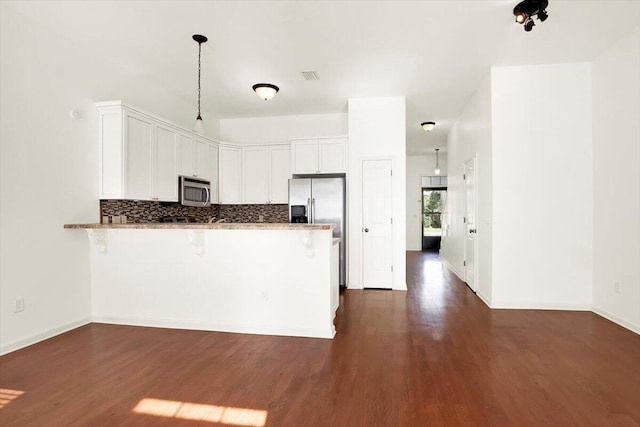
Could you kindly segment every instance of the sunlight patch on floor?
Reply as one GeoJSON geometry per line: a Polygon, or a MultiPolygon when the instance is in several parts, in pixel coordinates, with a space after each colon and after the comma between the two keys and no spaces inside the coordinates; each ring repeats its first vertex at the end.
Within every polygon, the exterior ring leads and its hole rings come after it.
{"type": "Polygon", "coordinates": [[[20,391],[16,390],[0,388],[0,409],[1,409],[25,393],[24,391],[20,391]]]}
{"type": "Polygon", "coordinates": [[[266,423],[267,415],[267,411],[243,408],[229,407],[187,402],[148,398],[143,398],[132,411],[135,413],[174,418],[219,423],[231,425],[255,427],[263,427],[266,423]]]}

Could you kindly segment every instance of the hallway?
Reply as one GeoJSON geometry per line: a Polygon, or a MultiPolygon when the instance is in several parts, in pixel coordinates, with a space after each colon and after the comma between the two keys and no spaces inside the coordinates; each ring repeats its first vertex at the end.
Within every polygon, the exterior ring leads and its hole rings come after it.
{"type": "Polygon", "coordinates": [[[1,426],[47,425],[52,426],[144,425],[355,426],[640,426],[640,337],[590,312],[490,310],[454,274],[443,268],[436,253],[407,252],[408,292],[376,290],[344,290],[336,321],[337,335],[333,340],[264,336],[91,324],[0,358],[0,390],[21,393],[0,408],[1,426]]]}

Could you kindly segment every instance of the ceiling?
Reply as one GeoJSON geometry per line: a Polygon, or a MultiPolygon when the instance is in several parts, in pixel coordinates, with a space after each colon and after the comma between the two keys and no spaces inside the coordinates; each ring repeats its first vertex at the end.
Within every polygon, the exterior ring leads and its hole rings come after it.
{"type": "Polygon", "coordinates": [[[517,1],[448,1],[150,1],[26,1],[8,3],[20,13],[131,71],[126,78],[156,81],[157,86],[194,105],[195,117],[197,62],[197,45],[190,37],[196,33],[206,35],[210,41],[203,45],[202,82],[202,111],[219,118],[256,117],[346,112],[349,97],[406,96],[407,154],[431,153],[435,147],[446,147],[446,134],[492,65],[500,66],[589,61],[639,24],[640,1],[568,1],[550,0],[548,20],[527,33],[514,22],[512,10],[517,1]],[[280,87],[280,93],[268,102],[259,99],[250,88],[257,82],[273,83],[280,87]],[[315,70],[321,79],[307,82],[299,73],[304,70],[315,70]],[[436,121],[436,129],[427,135],[418,125],[423,121],[436,121]]]}

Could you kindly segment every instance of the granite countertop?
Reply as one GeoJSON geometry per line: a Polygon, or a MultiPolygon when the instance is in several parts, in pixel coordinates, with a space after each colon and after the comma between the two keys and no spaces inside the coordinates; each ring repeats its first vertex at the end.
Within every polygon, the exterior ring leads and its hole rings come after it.
{"type": "Polygon", "coordinates": [[[70,229],[206,229],[211,229],[215,230],[219,229],[228,230],[329,230],[335,227],[331,224],[303,224],[281,223],[127,223],[123,224],[113,223],[108,224],[95,223],[91,224],[65,224],[63,228],[70,229]]]}

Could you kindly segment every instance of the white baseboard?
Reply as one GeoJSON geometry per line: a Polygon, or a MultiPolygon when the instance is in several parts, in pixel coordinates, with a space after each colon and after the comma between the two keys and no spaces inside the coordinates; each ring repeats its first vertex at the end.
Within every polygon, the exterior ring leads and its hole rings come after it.
{"type": "Polygon", "coordinates": [[[625,328],[635,333],[640,335],[640,325],[638,325],[620,318],[599,307],[593,306],[592,311],[596,314],[625,328]]]}
{"type": "Polygon", "coordinates": [[[485,295],[479,290],[476,293],[476,294],[489,308],[493,308],[491,299],[489,298],[485,295]]]}
{"type": "Polygon", "coordinates": [[[492,301],[491,308],[494,309],[518,309],[541,310],[556,310],[579,311],[592,311],[591,305],[587,304],[564,304],[541,302],[528,302],[524,303],[520,302],[504,301],[492,301]]]}
{"type": "Polygon", "coordinates": [[[153,319],[131,318],[108,316],[93,316],[93,322],[98,323],[112,324],[130,326],[151,327],[173,329],[181,329],[236,333],[266,335],[286,336],[316,338],[332,339],[335,335],[335,328],[333,324],[326,328],[306,328],[284,327],[265,325],[239,325],[207,324],[195,322],[190,322],[178,321],[170,319],[153,319]]]}
{"type": "Polygon", "coordinates": [[[444,265],[454,273],[460,280],[464,282],[465,281],[463,272],[456,268],[455,268],[453,264],[447,260],[447,258],[442,255],[442,252],[440,252],[440,258],[444,265]]]}
{"type": "Polygon", "coordinates": [[[0,356],[29,346],[53,337],[77,328],[91,323],[91,318],[84,318],[79,320],[36,334],[29,337],[0,346],[0,356]]]}

